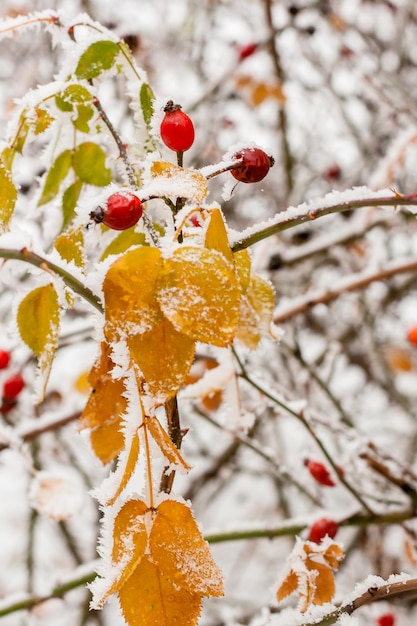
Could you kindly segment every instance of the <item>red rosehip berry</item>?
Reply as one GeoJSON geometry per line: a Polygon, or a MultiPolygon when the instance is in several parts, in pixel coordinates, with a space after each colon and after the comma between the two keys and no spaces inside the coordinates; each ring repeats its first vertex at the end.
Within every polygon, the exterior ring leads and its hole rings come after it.
{"type": "Polygon", "coordinates": [[[336,164],[329,166],[324,173],[324,177],[329,181],[335,181],[340,180],[342,173],[340,166],[336,164]]]}
{"type": "Polygon", "coordinates": [[[380,616],[378,617],[376,621],[378,626],[394,626],[395,622],[395,617],[393,613],[387,613],[380,616]]]}
{"type": "Polygon", "coordinates": [[[124,190],[110,195],[104,208],[100,206],[90,213],[90,218],[96,223],[101,223],[110,228],[116,230],[124,230],[133,227],[139,220],[143,213],[143,208],[141,200],[132,192],[124,190]]]}
{"type": "Polygon", "coordinates": [[[3,384],[2,393],[3,400],[7,401],[15,399],[21,392],[25,386],[25,382],[20,372],[12,375],[5,380],[3,384]]]}
{"type": "Polygon", "coordinates": [[[254,43],[250,43],[250,44],[245,45],[238,48],[238,55],[239,61],[242,61],[252,55],[258,48],[258,44],[254,43]]]}
{"type": "Polygon", "coordinates": [[[335,483],[332,478],[328,470],[325,465],[319,462],[309,459],[305,460],[305,464],[312,477],[321,485],[325,486],[334,487],[335,483]]]}
{"type": "Polygon", "coordinates": [[[234,154],[233,158],[242,162],[230,171],[234,178],[241,182],[248,183],[253,183],[261,181],[268,173],[274,163],[274,159],[259,148],[246,148],[234,154]]]}
{"type": "Polygon", "coordinates": [[[407,338],[410,344],[417,347],[417,326],[413,326],[415,327],[410,328],[407,334],[407,338]]]}
{"type": "Polygon", "coordinates": [[[168,148],[177,152],[183,152],[188,150],[193,144],[195,135],[193,122],[189,116],[181,110],[181,106],[169,100],[164,108],[165,114],[160,126],[160,134],[162,140],[168,148]]]}
{"type": "Polygon", "coordinates": [[[5,369],[7,368],[10,362],[11,358],[9,351],[4,350],[0,350],[0,370],[5,369]]]}
{"type": "Polygon", "coordinates": [[[326,518],[321,518],[312,524],[309,530],[308,540],[317,543],[321,543],[325,536],[329,536],[332,540],[336,536],[338,529],[338,524],[333,520],[326,518]]]}

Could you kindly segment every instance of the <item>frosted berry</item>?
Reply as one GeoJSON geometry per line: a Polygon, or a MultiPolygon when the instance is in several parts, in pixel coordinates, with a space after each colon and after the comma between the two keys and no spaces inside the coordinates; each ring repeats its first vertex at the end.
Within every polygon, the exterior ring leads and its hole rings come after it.
{"type": "Polygon", "coordinates": [[[259,148],[246,148],[234,154],[233,158],[242,162],[232,169],[231,172],[234,178],[241,182],[248,183],[253,183],[261,181],[268,173],[274,163],[274,159],[259,148]]]}
{"type": "Polygon", "coordinates": [[[168,148],[177,152],[183,152],[188,150],[193,144],[195,135],[193,122],[190,117],[181,110],[181,106],[170,100],[164,108],[165,114],[160,126],[160,134],[162,140],[168,148]]]}
{"type": "Polygon", "coordinates": [[[308,540],[315,543],[319,543],[323,540],[325,536],[329,536],[332,540],[336,536],[338,529],[338,524],[333,520],[326,518],[321,518],[312,524],[310,528],[308,536],[308,540]]]}
{"type": "Polygon", "coordinates": [[[143,208],[141,200],[133,193],[129,191],[120,191],[109,196],[105,207],[100,206],[90,213],[91,219],[96,223],[101,223],[110,228],[116,230],[124,230],[132,227],[138,222],[141,217],[143,212],[143,208]]]}
{"type": "Polygon", "coordinates": [[[25,382],[20,372],[12,375],[5,380],[3,384],[2,393],[3,400],[12,400],[19,396],[21,392],[25,386],[25,382]]]}
{"type": "Polygon", "coordinates": [[[335,486],[335,482],[333,480],[328,470],[325,465],[319,462],[309,459],[308,458],[305,462],[306,467],[311,475],[320,485],[332,487],[335,486]]]}
{"type": "Polygon", "coordinates": [[[0,350],[0,370],[5,369],[7,368],[10,362],[11,358],[11,356],[9,352],[5,350],[0,350]]]}
{"type": "Polygon", "coordinates": [[[417,326],[413,326],[415,327],[410,328],[407,334],[407,338],[410,344],[417,347],[417,326]]]}
{"type": "Polygon", "coordinates": [[[387,613],[382,615],[377,618],[376,622],[378,626],[394,626],[395,622],[395,618],[393,613],[387,613]]]}

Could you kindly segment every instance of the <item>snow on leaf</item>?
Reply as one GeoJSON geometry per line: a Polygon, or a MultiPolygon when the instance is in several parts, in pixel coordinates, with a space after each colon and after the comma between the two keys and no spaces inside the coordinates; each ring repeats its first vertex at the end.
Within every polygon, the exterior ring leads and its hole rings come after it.
{"type": "Polygon", "coordinates": [[[156,402],[161,404],[175,395],[182,385],[187,375],[193,361],[195,348],[195,342],[185,335],[177,331],[168,319],[162,317],[160,321],[152,327],[149,331],[129,337],[127,341],[132,358],[138,366],[146,384],[146,391],[155,397],[156,402]]]}
{"type": "Polygon", "coordinates": [[[120,52],[120,48],[115,42],[108,40],[95,42],[88,47],[81,56],[76,67],[75,74],[78,79],[90,80],[97,77],[104,71],[111,69],[115,63],[116,58],[120,52]]]}
{"type": "Polygon", "coordinates": [[[233,256],[241,287],[243,293],[245,293],[249,287],[251,275],[251,260],[249,252],[247,250],[243,250],[234,253],[233,256]]]}
{"type": "Polygon", "coordinates": [[[125,452],[128,452],[123,459],[119,457],[119,467],[122,462],[124,466],[119,483],[115,491],[105,502],[106,507],[114,504],[127,485],[127,484],[132,476],[139,458],[140,448],[140,440],[138,432],[134,432],[129,442],[125,442],[125,452]]]}
{"type": "Polygon", "coordinates": [[[183,168],[168,162],[153,162],[151,169],[151,173],[154,178],[152,187],[159,196],[163,196],[180,197],[185,198],[197,204],[201,204],[206,197],[208,192],[207,182],[204,176],[196,170],[188,169],[183,168]]]}
{"type": "Polygon", "coordinates": [[[297,590],[298,584],[298,580],[297,576],[293,570],[290,571],[279,587],[276,596],[279,603],[281,601],[290,595],[297,590]]]}
{"type": "Polygon", "coordinates": [[[38,365],[42,381],[42,385],[38,400],[42,400],[56,351],[58,341],[60,321],[60,310],[58,296],[52,283],[34,289],[20,302],[17,313],[17,322],[20,334],[23,340],[34,353],[38,360],[38,365]]]}
{"type": "Polygon", "coordinates": [[[32,507],[42,514],[55,521],[65,520],[78,512],[81,508],[83,500],[83,492],[75,483],[61,476],[55,475],[49,472],[41,471],[37,472],[31,484],[29,496],[32,507]]]}
{"type": "Polygon", "coordinates": [[[228,237],[224,220],[221,210],[218,208],[214,208],[210,214],[210,218],[205,235],[205,247],[209,249],[215,249],[222,253],[228,261],[232,264],[234,263],[234,256],[229,246],[228,237]]]}
{"type": "Polygon", "coordinates": [[[126,337],[152,330],[155,325],[162,320],[162,316],[156,295],[157,280],[162,266],[161,253],[157,248],[149,247],[141,247],[129,251],[113,263],[108,271],[103,284],[103,288],[105,299],[105,315],[106,319],[105,334],[110,341],[117,341],[126,337]]]}
{"type": "Polygon", "coordinates": [[[164,575],[171,580],[174,585],[193,593],[197,593],[206,596],[214,596],[218,597],[223,595],[223,584],[221,572],[213,560],[208,544],[204,539],[189,507],[180,502],[172,500],[166,500],[158,506],[157,515],[151,530],[149,542],[152,559],[164,575]]]}
{"type": "Polygon", "coordinates": [[[99,598],[95,598],[95,602],[99,607],[103,604],[107,597],[122,587],[141,561],[146,549],[148,538],[145,522],[145,515],[148,510],[147,504],[140,500],[134,499],[125,503],[115,517],[113,531],[113,545],[111,557],[112,563],[112,570],[116,571],[116,575],[110,586],[104,594],[99,598]]]}
{"type": "Polygon", "coordinates": [[[57,195],[61,184],[66,177],[71,166],[72,158],[72,150],[65,150],[59,154],[50,168],[47,174],[41,196],[37,206],[40,206],[49,202],[57,195]]]}
{"type": "Polygon", "coordinates": [[[3,233],[7,229],[9,222],[13,214],[17,198],[17,190],[13,182],[9,171],[4,167],[3,163],[0,163],[0,228],[3,233]]]}
{"type": "Polygon", "coordinates": [[[111,171],[105,166],[106,154],[100,146],[94,142],[88,141],[79,145],[74,152],[73,157],[73,165],[75,173],[82,182],[100,187],[108,185],[111,181],[111,171]]]}
{"type": "Polygon", "coordinates": [[[146,425],[152,437],[162,452],[169,463],[175,466],[184,472],[187,472],[192,468],[185,460],[178,449],[172,441],[163,427],[155,416],[146,418],[146,425]]]}
{"type": "Polygon", "coordinates": [[[176,328],[196,341],[200,341],[222,347],[228,346],[234,337],[239,311],[240,290],[235,270],[219,251],[186,246],[176,250],[172,256],[166,260],[159,284],[158,300],[163,312],[176,328]]]}
{"type": "Polygon", "coordinates": [[[104,465],[115,458],[124,447],[124,438],[121,431],[122,423],[122,416],[127,408],[127,401],[124,396],[125,386],[122,379],[117,380],[112,377],[110,372],[115,367],[110,357],[111,349],[108,344],[102,343],[100,357],[91,369],[88,380],[92,388],[89,398],[80,418],[79,429],[90,428],[91,442],[94,452],[104,465]]]}
{"type": "Polygon", "coordinates": [[[188,591],[175,585],[156,564],[152,563],[148,556],[144,556],[138,566],[119,591],[119,599],[124,618],[129,626],[165,626],[177,624],[184,626],[196,626],[200,614],[202,601],[201,594],[188,591]]]}
{"type": "Polygon", "coordinates": [[[274,305],[274,291],[271,284],[257,275],[253,275],[245,294],[241,297],[241,306],[236,336],[248,347],[252,350],[256,348],[261,338],[269,334],[273,317],[274,305]]]}

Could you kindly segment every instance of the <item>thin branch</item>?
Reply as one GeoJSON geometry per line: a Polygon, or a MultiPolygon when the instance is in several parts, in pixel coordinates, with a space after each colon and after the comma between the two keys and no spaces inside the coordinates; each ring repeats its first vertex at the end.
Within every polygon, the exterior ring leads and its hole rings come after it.
{"type": "Polygon", "coordinates": [[[334,288],[323,291],[315,291],[309,292],[303,296],[295,299],[288,304],[279,305],[274,312],[274,323],[280,323],[300,313],[307,311],[318,304],[327,304],[338,298],[341,294],[352,291],[362,289],[370,284],[374,282],[381,281],[396,275],[413,272],[417,272],[417,259],[413,258],[408,258],[398,261],[393,261],[388,263],[382,268],[377,271],[371,272],[367,270],[353,274],[342,279],[334,288]]]}

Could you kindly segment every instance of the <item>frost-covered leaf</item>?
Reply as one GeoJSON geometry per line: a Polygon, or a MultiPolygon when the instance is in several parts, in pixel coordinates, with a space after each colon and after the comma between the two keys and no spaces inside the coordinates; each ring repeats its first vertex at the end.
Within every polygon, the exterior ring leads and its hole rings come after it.
{"type": "Polygon", "coordinates": [[[161,252],[156,248],[146,246],[133,249],[117,259],[110,267],[104,280],[103,287],[105,302],[105,316],[106,320],[105,333],[109,341],[114,341],[152,330],[157,323],[162,321],[162,314],[157,299],[157,282],[162,266],[161,252]]]}
{"type": "Polygon", "coordinates": [[[209,223],[206,230],[205,237],[205,247],[209,249],[215,249],[222,253],[228,261],[232,264],[234,263],[234,256],[229,245],[225,222],[221,210],[218,208],[214,208],[210,214],[209,223]]]}
{"type": "Polygon", "coordinates": [[[39,395],[42,400],[56,350],[59,336],[60,310],[58,296],[52,283],[34,289],[20,302],[17,313],[17,322],[20,334],[23,340],[34,353],[38,360],[38,365],[42,380],[42,389],[39,395]]]}
{"type": "Polygon", "coordinates": [[[115,491],[105,502],[108,507],[114,504],[127,485],[133,474],[139,458],[140,448],[140,440],[138,432],[134,432],[130,440],[124,442],[125,454],[124,458],[120,457],[119,460],[119,465],[123,463],[123,472],[122,470],[120,481],[115,491]]]}
{"type": "Polygon", "coordinates": [[[139,368],[146,384],[146,391],[154,396],[155,400],[161,404],[176,394],[185,380],[194,358],[195,342],[185,335],[177,331],[167,318],[162,317],[151,329],[146,332],[128,337],[127,342],[132,358],[139,368]]]}
{"type": "Polygon", "coordinates": [[[95,598],[96,605],[101,606],[108,596],[121,588],[141,561],[146,549],[148,537],[145,522],[145,515],[148,510],[147,504],[140,500],[130,500],[124,504],[115,517],[113,529],[113,545],[111,558],[112,562],[112,571],[116,571],[116,575],[110,586],[101,598],[95,598]]]}
{"type": "Polygon", "coordinates": [[[83,183],[77,179],[64,191],[62,201],[63,229],[67,227],[72,220],[75,214],[75,210],[81,191],[83,183]]]}
{"type": "Polygon", "coordinates": [[[237,271],[242,292],[245,293],[248,288],[250,283],[251,273],[251,259],[248,250],[244,250],[233,253],[235,266],[237,271]]]}
{"type": "Polygon", "coordinates": [[[39,513],[46,516],[55,521],[65,520],[69,518],[80,511],[83,503],[83,490],[74,482],[65,477],[43,471],[39,471],[35,475],[30,487],[29,495],[31,506],[39,513]]]}
{"type": "Polygon", "coordinates": [[[73,165],[75,173],[82,182],[92,185],[103,186],[110,184],[111,180],[111,171],[105,166],[106,158],[106,154],[102,148],[94,142],[89,141],[81,144],[75,149],[73,156],[73,165]]]}
{"type": "Polygon", "coordinates": [[[172,500],[166,500],[158,506],[158,511],[151,530],[149,543],[152,559],[166,577],[170,579],[175,585],[192,592],[198,593],[205,596],[223,596],[222,574],[213,559],[207,542],[205,541],[189,507],[180,502],[172,500]]]}
{"type": "Polygon", "coordinates": [[[151,88],[147,83],[143,83],[141,87],[139,96],[140,104],[144,120],[146,125],[149,130],[154,110],[153,104],[154,100],[154,96],[153,92],[151,88]]]}
{"type": "Polygon", "coordinates": [[[110,357],[111,349],[108,344],[102,343],[100,356],[92,368],[88,377],[88,381],[92,388],[89,398],[80,418],[79,429],[87,428],[91,429],[90,437],[93,450],[102,463],[106,464],[115,458],[124,447],[124,437],[121,431],[122,425],[122,416],[127,408],[127,400],[124,396],[125,386],[122,379],[114,379],[110,373],[115,366],[110,357]]]}
{"type": "Polygon", "coordinates": [[[164,314],[178,330],[195,340],[223,347],[229,345],[234,336],[239,312],[240,289],[234,267],[225,259],[223,254],[218,251],[185,246],[176,250],[172,256],[165,261],[159,285],[158,301],[164,314]]]}
{"type": "Polygon", "coordinates": [[[253,275],[245,294],[241,298],[239,319],[237,328],[236,337],[251,349],[255,349],[263,335],[267,336],[270,332],[274,308],[274,291],[271,284],[257,275],[253,275]]]}
{"type": "Polygon", "coordinates": [[[68,174],[72,163],[72,151],[68,149],[60,153],[50,168],[47,174],[41,196],[38,205],[40,206],[49,202],[56,196],[63,181],[68,174]]]}
{"type": "Polygon", "coordinates": [[[62,112],[71,112],[78,104],[92,102],[93,97],[89,90],[85,87],[77,83],[69,85],[62,91],[56,95],[55,100],[56,105],[62,112]]]}
{"type": "Polygon", "coordinates": [[[10,173],[2,163],[0,163],[0,229],[4,232],[7,228],[10,220],[13,214],[17,198],[17,190],[14,184],[10,173]]]}
{"type": "Polygon", "coordinates": [[[202,601],[201,594],[191,592],[179,587],[175,584],[145,555],[138,566],[119,591],[119,601],[124,618],[129,626],[169,626],[173,625],[190,626],[196,626],[200,614],[202,601]]]}
{"type": "Polygon", "coordinates": [[[35,117],[34,121],[32,123],[33,131],[35,135],[41,134],[46,131],[55,119],[50,115],[48,111],[47,111],[41,107],[36,107],[34,111],[35,117]]]}
{"type": "Polygon", "coordinates": [[[121,231],[105,249],[100,259],[101,262],[111,255],[118,255],[123,253],[133,246],[146,245],[146,238],[144,234],[136,232],[135,227],[134,227],[121,231]]]}
{"type": "Polygon", "coordinates": [[[160,196],[177,197],[185,198],[199,205],[206,198],[208,191],[207,182],[204,176],[196,170],[188,169],[183,168],[168,162],[153,162],[151,172],[154,178],[155,190],[160,196]]]}
{"type": "Polygon", "coordinates": [[[76,67],[75,74],[78,79],[90,80],[97,77],[104,71],[111,69],[114,65],[120,50],[119,46],[112,41],[106,40],[95,42],[88,47],[81,56],[76,67]]]}
{"type": "Polygon", "coordinates": [[[293,570],[291,570],[286,577],[282,582],[279,587],[276,596],[279,603],[281,601],[290,595],[297,590],[298,584],[298,580],[297,576],[293,570]]]}
{"type": "Polygon", "coordinates": [[[78,267],[83,268],[85,263],[84,258],[84,228],[79,228],[74,230],[69,230],[56,238],[54,245],[55,249],[57,250],[62,258],[69,263],[72,262],[78,267]]]}
{"type": "Polygon", "coordinates": [[[162,452],[168,463],[173,465],[186,472],[187,472],[192,468],[185,460],[178,449],[170,438],[166,431],[155,416],[146,418],[146,425],[152,437],[162,452]]]}

